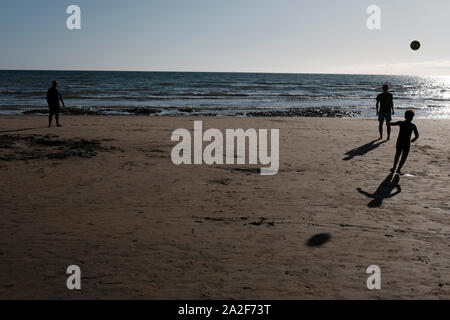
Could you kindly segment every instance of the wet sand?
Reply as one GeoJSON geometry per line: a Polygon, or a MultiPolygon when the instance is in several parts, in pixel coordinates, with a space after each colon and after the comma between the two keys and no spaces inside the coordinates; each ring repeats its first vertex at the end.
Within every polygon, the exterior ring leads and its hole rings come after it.
{"type": "Polygon", "coordinates": [[[450,299],[450,210],[449,193],[450,171],[450,120],[415,120],[422,137],[413,146],[404,170],[407,176],[389,177],[389,169],[392,165],[398,128],[393,128],[393,140],[386,142],[377,140],[377,121],[361,119],[188,117],[107,116],[67,116],[62,118],[63,128],[45,128],[46,118],[41,116],[0,116],[0,298],[51,299],[323,299],[450,299]],[[274,176],[261,176],[253,169],[261,166],[219,165],[174,166],[169,155],[175,143],[170,141],[171,132],[178,128],[193,129],[193,120],[203,120],[203,128],[280,128],[280,172],[274,176]],[[82,273],[82,290],[70,292],[66,287],[66,268],[70,265],[79,265],[82,273]],[[371,291],[366,288],[366,267],[377,264],[381,269],[382,289],[371,291]]]}

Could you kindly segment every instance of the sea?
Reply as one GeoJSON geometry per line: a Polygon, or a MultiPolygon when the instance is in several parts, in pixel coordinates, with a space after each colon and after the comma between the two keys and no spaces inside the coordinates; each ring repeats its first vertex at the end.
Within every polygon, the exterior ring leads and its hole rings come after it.
{"type": "Polygon", "coordinates": [[[46,93],[53,80],[57,80],[67,106],[102,112],[106,114],[127,114],[129,108],[156,108],[160,111],[154,115],[184,114],[189,107],[189,114],[207,114],[228,115],[245,114],[252,111],[264,112],[268,111],[323,107],[354,111],[358,117],[375,117],[375,100],[383,84],[387,83],[394,96],[394,103],[399,112],[411,108],[415,110],[418,117],[433,118],[450,118],[450,77],[426,76],[352,75],[322,74],[229,73],[201,72],[126,72],[104,71],[0,71],[0,114],[21,114],[25,111],[46,109],[46,93]]]}

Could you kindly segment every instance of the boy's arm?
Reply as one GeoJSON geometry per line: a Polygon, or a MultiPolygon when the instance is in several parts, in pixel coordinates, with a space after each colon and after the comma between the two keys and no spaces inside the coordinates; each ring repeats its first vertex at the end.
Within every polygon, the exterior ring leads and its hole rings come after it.
{"type": "Polygon", "coordinates": [[[398,122],[392,122],[391,121],[390,126],[399,126],[401,123],[401,121],[396,121],[398,122]]]}
{"type": "Polygon", "coordinates": [[[413,129],[415,137],[410,141],[413,143],[419,138],[419,134],[416,126],[414,125],[413,129]]]}

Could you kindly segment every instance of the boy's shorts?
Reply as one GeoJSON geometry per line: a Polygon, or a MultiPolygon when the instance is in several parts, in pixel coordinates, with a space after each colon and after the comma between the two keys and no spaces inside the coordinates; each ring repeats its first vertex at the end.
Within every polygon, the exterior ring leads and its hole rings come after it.
{"type": "Polygon", "coordinates": [[[385,120],[387,122],[391,122],[392,118],[391,116],[391,112],[379,112],[378,119],[379,122],[383,122],[385,120]]]}
{"type": "Polygon", "coordinates": [[[409,153],[410,149],[410,141],[408,140],[404,141],[397,141],[396,146],[397,153],[398,152],[409,153]]]}

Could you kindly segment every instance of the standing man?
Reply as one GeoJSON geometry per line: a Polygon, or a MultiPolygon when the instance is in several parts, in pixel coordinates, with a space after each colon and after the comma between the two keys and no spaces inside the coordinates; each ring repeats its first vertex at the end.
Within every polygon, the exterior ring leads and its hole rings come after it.
{"type": "Polygon", "coordinates": [[[49,109],[49,122],[48,127],[51,127],[52,119],[53,115],[55,115],[55,119],[56,121],[57,127],[61,127],[61,126],[59,122],[59,118],[60,100],[62,103],[64,108],[65,108],[65,104],[62,96],[57,88],[57,83],[58,82],[54,81],[52,83],[52,87],[48,90],[47,95],[47,101],[49,109]]]}
{"type": "Polygon", "coordinates": [[[383,138],[383,122],[386,121],[387,131],[387,140],[389,140],[391,131],[390,123],[392,119],[391,114],[394,115],[394,111],[393,96],[390,92],[388,92],[389,88],[386,83],[383,87],[383,93],[379,94],[376,99],[377,100],[376,107],[377,117],[378,115],[380,140],[383,138]]]}

